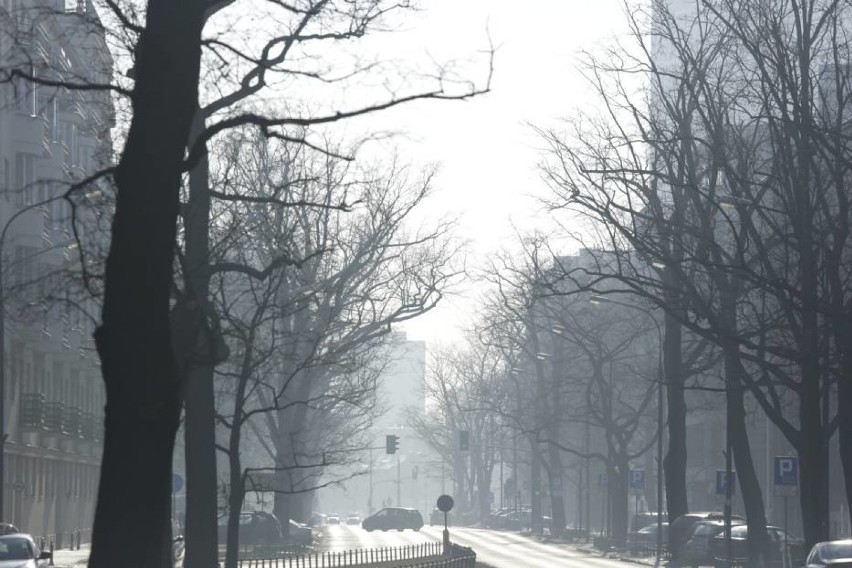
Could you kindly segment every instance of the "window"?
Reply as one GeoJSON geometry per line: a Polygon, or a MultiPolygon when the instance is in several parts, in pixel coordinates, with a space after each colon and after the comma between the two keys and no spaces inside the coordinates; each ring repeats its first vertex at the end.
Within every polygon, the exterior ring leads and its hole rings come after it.
{"type": "Polygon", "coordinates": [[[34,197],[33,193],[35,179],[34,175],[35,163],[35,155],[24,153],[16,153],[15,176],[15,185],[13,189],[16,193],[16,205],[20,207],[32,205],[34,197]]]}

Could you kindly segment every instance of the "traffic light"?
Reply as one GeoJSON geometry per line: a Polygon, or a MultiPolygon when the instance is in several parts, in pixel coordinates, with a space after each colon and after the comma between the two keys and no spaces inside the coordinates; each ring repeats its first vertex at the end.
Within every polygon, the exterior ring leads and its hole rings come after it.
{"type": "Polygon", "coordinates": [[[399,437],[395,435],[386,435],[386,454],[395,454],[398,448],[399,441],[399,437]]]}
{"type": "Polygon", "coordinates": [[[463,430],[459,432],[460,436],[459,438],[460,442],[460,451],[469,451],[469,431],[463,430]]]}

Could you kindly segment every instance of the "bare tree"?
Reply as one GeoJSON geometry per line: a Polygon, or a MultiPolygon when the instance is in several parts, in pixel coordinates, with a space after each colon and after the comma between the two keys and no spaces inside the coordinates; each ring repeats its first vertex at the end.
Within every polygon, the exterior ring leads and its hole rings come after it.
{"type": "MultiPolygon", "coordinates": [[[[823,276],[842,264],[835,261],[822,270],[823,259],[844,257],[845,232],[834,230],[845,225],[844,190],[835,184],[845,175],[836,128],[840,114],[836,93],[846,81],[830,68],[846,56],[845,40],[839,26],[844,14],[837,3],[759,3],[744,9],[725,3],[700,5],[690,20],[668,13],[663,5],[654,7],[653,39],[675,58],[666,66],[655,60],[636,23],[641,56],[613,66],[594,66],[592,76],[601,91],[609,93],[608,121],[594,123],[597,131],[576,132],[571,149],[551,132],[555,160],[548,171],[561,196],[559,206],[572,206],[599,222],[606,243],[625,251],[611,267],[625,288],[651,298],[680,324],[719,345],[724,356],[729,432],[745,432],[744,393],[749,391],[802,457],[802,507],[808,542],[826,537],[827,485],[819,482],[827,468],[826,444],[837,422],[827,412],[830,380],[821,378],[830,366],[831,352],[827,350],[828,324],[829,285],[823,276]],[[653,93],[651,104],[630,96],[626,88],[605,88],[607,77],[630,70],[647,76],[653,93]],[[628,254],[656,268],[658,279],[629,267],[628,254]],[[783,412],[790,396],[797,400],[798,416],[791,421],[783,412]],[[613,103],[611,92],[624,93],[613,103]],[[676,288],[677,299],[666,292],[676,288]]],[[[746,501],[749,524],[758,529],[765,516],[746,436],[735,435],[730,442],[746,501]]],[[[751,539],[753,562],[763,547],[751,539]]]]}
{"type": "MultiPolygon", "coordinates": [[[[93,566],[127,563],[126,551],[142,540],[148,544],[132,561],[147,566],[169,562],[169,513],[171,452],[180,414],[185,386],[173,347],[199,344],[186,338],[216,338],[202,269],[205,245],[202,227],[207,217],[203,197],[192,200],[191,217],[196,221],[186,239],[190,250],[186,304],[176,313],[182,320],[173,343],[170,313],[182,174],[204,160],[206,143],[236,126],[252,125],[268,136],[313,146],[309,127],[326,125],[419,99],[462,99],[487,91],[440,70],[385,85],[395,85],[358,106],[342,109],[331,103],[311,111],[295,103],[270,113],[257,107],[264,89],[299,77],[317,88],[336,76],[333,66],[314,56],[313,44],[358,39],[397,12],[408,10],[408,2],[304,0],[251,7],[262,15],[268,34],[257,34],[235,15],[246,8],[236,2],[197,1],[179,6],[152,0],[143,7],[131,1],[105,2],[102,12],[106,25],[96,18],[86,21],[116,48],[120,66],[133,68],[126,76],[53,77],[22,65],[1,69],[0,78],[101,94],[106,101],[113,92],[120,106],[129,110],[121,137],[124,146],[116,166],[75,186],[113,172],[117,195],[106,269],[102,323],[95,335],[107,392],[106,437],[94,533],[93,566]]],[[[216,362],[215,341],[207,341],[203,375],[209,379],[209,367],[216,362]]],[[[200,567],[213,550],[210,532],[204,534],[207,556],[198,556],[200,567]]],[[[351,73],[388,71],[378,65],[357,66],[351,73]]],[[[197,520],[210,528],[209,514],[197,520]]]]}

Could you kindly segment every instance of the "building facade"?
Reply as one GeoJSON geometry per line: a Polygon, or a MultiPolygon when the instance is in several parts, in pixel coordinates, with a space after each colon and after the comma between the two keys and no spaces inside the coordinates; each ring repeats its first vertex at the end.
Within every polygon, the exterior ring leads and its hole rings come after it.
{"type": "Polygon", "coordinates": [[[109,84],[113,66],[100,21],[91,3],[85,0],[67,6],[63,0],[0,0],[0,262],[0,329],[5,332],[2,381],[4,451],[2,520],[60,547],[87,536],[92,523],[102,448],[104,391],[91,332],[99,316],[99,303],[91,292],[98,287],[96,259],[107,237],[97,229],[105,224],[109,188],[100,181],[84,185],[79,182],[108,165],[111,154],[110,130],[115,125],[110,91],[72,88],[81,84],[109,84]]]}

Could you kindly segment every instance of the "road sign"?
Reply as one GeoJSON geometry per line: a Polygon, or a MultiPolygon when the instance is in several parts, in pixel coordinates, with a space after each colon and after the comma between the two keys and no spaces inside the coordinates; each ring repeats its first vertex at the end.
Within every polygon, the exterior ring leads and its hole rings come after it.
{"type": "Polygon", "coordinates": [[[178,473],[173,473],[172,478],[172,486],[173,494],[180,493],[184,486],[184,480],[181,475],[177,474],[178,473]]]}
{"type": "Polygon", "coordinates": [[[598,488],[602,489],[606,489],[608,486],[608,478],[606,473],[602,473],[598,474],[598,488]]]}
{"type": "Polygon", "coordinates": [[[438,499],[436,504],[439,510],[446,513],[452,509],[454,505],[454,502],[451,496],[447,495],[441,495],[438,499]]]}
{"type": "Polygon", "coordinates": [[[645,487],[645,470],[630,470],[629,475],[629,490],[636,492],[640,492],[644,491],[645,487]]]}
{"type": "Polygon", "coordinates": [[[731,471],[729,479],[725,470],[716,470],[716,495],[726,495],[726,490],[729,482],[731,485],[731,495],[736,495],[736,490],[737,480],[735,471],[731,471]]]}
{"type": "Polygon", "coordinates": [[[552,495],[557,497],[562,495],[563,487],[563,481],[561,475],[557,475],[552,479],[551,494],[552,495]]]}
{"type": "Polygon", "coordinates": [[[797,457],[774,457],[774,487],[776,495],[789,496],[796,496],[798,493],[798,481],[799,465],[797,457]]]}

